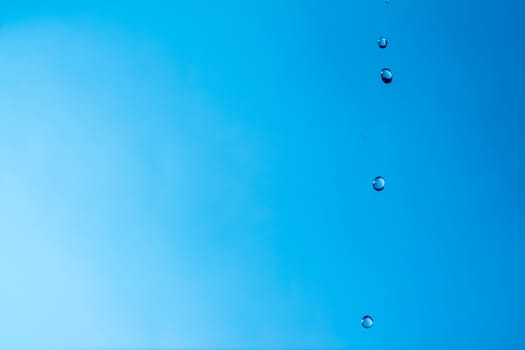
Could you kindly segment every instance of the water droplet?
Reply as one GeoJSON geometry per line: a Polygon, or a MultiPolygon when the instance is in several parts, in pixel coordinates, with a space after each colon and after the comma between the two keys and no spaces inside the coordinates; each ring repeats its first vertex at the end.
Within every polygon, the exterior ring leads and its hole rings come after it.
{"type": "Polygon", "coordinates": [[[385,185],[385,180],[383,177],[379,176],[378,176],[374,179],[373,184],[373,186],[374,190],[378,191],[382,191],[384,189],[385,185]]]}
{"type": "Polygon", "coordinates": [[[393,75],[390,69],[386,68],[383,68],[381,71],[381,77],[382,81],[386,84],[390,84],[392,82],[393,76],[393,75]]]}
{"type": "Polygon", "coordinates": [[[377,42],[379,47],[379,48],[383,49],[387,47],[388,43],[387,39],[384,37],[380,37],[377,42]]]}
{"type": "Polygon", "coordinates": [[[373,318],[371,316],[367,315],[362,318],[361,323],[364,328],[371,328],[373,326],[374,322],[373,318]]]}
{"type": "Polygon", "coordinates": [[[388,4],[390,3],[390,0],[385,0],[385,3],[388,4]]]}

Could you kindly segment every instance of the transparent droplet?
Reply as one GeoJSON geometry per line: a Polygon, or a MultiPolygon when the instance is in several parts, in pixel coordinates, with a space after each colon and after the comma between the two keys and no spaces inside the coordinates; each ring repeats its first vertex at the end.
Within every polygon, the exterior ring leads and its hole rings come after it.
{"type": "Polygon", "coordinates": [[[390,3],[390,0],[385,0],[385,3],[388,4],[390,3]]]}
{"type": "Polygon", "coordinates": [[[373,326],[374,322],[373,318],[371,316],[367,315],[362,318],[361,323],[364,328],[371,328],[373,326]]]}
{"type": "Polygon", "coordinates": [[[379,48],[383,49],[387,47],[388,43],[387,39],[384,37],[380,37],[377,42],[379,47],[379,48]]]}
{"type": "Polygon", "coordinates": [[[381,71],[381,77],[382,81],[386,84],[390,84],[392,82],[393,76],[393,75],[390,69],[386,68],[383,68],[381,71]]]}
{"type": "Polygon", "coordinates": [[[384,189],[385,185],[385,180],[383,177],[379,176],[378,176],[374,179],[373,184],[373,186],[374,190],[378,191],[382,191],[384,189]]]}

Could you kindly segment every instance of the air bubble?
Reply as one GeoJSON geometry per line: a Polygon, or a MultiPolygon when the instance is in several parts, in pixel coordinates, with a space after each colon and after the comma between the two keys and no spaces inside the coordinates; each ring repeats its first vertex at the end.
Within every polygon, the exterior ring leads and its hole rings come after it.
{"type": "Polygon", "coordinates": [[[393,75],[390,69],[386,68],[383,68],[381,71],[381,77],[382,81],[386,84],[390,84],[391,83],[393,79],[393,75]]]}
{"type": "Polygon", "coordinates": [[[368,328],[367,329],[372,327],[374,323],[374,321],[372,317],[368,315],[367,315],[362,318],[361,323],[364,328],[368,328]]]}
{"type": "Polygon", "coordinates": [[[388,43],[387,39],[384,37],[380,37],[377,42],[379,47],[379,48],[383,49],[387,47],[388,43]]]}
{"type": "Polygon", "coordinates": [[[374,180],[372,184],[374,189],[374,190],[378,191],[382,191],[384,189],[385,185],[385,180],[383,177],[379,176],[377,176],[374,180]]]}

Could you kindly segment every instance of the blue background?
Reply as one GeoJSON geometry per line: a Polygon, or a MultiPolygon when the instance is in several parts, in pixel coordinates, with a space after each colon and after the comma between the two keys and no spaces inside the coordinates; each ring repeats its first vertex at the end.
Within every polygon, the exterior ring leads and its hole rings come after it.
{"type": "Polygon", "coordinates": [[[154,1],[2,2],[0,20],[0,348],[207,348],[482,349],[525,349],[524,328],[525,206],[523,180],[525,173],[525,35],[524,4],[520,1],[374,1],[154,1]],[[386,190],[375,193],[370,184],[377,174],[386,178],[386,190]],[[379,70],[389,66],[395,76],[391,85],[380,82],[379,70]],[[375,318],[374,328],[363,330],[359,321],[367,313],[375,318]],[[389,48],[380,51],[375,41],[384,34],[389,40],[389,48]]]}

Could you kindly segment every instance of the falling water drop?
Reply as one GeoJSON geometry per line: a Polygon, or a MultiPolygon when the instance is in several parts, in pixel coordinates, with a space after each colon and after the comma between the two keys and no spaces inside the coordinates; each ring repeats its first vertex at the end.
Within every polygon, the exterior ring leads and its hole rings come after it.
{"type": "Polygon", "coordinates": [[[373,318],[371,316],[367,315],[362,318],[361,323],[364,328],[371,328],[373,326],[374,322],[373,318]]]}
{"type": "Polygon", "coordinates": [[[384,189],[385,185],[385,180],[383,177],[379,176],[377,176],[374,180],[372,184],[374,189],[374,190],[378,191],[382,191],[384,189]]]}
{"type": "Polygon", "coordinates": [[[387,68],[383,68],[381,71],[381,77],[382,81],[386,84],[390,84],[391,83],[393,79],[393,75],[391,70],[387,68]]]}
{"type": "Polygon", "coordinates": [[[379,47],[379,48],[383,49],[387,47],[388,43],[387,39],[384,37],[380,37],[377,42],[379,47]]]}

